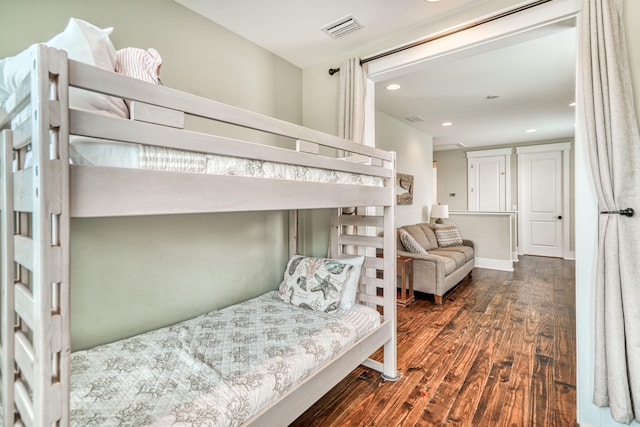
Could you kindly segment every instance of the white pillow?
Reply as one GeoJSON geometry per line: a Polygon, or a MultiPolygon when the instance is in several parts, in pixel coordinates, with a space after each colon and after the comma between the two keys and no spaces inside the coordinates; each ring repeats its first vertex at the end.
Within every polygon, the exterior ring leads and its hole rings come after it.
{"type": "Polygon", "coordinates": [[[364,260],[364,256],[355,256],[357,257],[333,259],[336,261],[345,264],[353,265],[354,267],[349,273],[344,285],[339,306],[341,308],[348,309],[352,307],[355,302],[361,270],[364,260]]]}
{"type": "Polygon", "coordinates": [[[29,67],[30,49],[26,49],[14,57],[10,57],[0,60],[0,103],[3,103],[18,86],[28,73],[29,67]]]}
{"type": "MultiPolygon", "coordinates": [[[[71,18],[63,32],[55,36],[44,44],[66,51],[70,59],[90,64],[109,71],[115,71],[115,49],[109,37],[114,28],[101,29],[92,24],[77,18],[71,18]]],[[[111,97],[74,88],[70,88],[70,107],[101,112],[122,117],[128,117],[128,111],[123,99],[111,97]]],[[[30,54],[30,48],[15,56],[0,60],[0,103],[4,102],[9,95],[16,89],[28,73],[30,54]]]]}
{"type": "Polygon", "coordinates": [[[5,67],[6,59],[2,59],[4,60],[0,60],[0,104],[4,103],[5,100],[10,96],[10,92],[6,86],[4,82],[4,77],[5,73],[4,71],[5,67]]]}

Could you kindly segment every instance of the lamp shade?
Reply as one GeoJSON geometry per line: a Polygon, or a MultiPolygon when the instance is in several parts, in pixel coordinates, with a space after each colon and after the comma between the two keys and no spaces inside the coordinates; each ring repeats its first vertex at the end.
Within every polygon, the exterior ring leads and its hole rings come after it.
{"type": "Polygon", "coordinates": [[[444,205],[438,204],[440,205],[432,205],[431,213],[431,217],[434,218],[449,218],[449,214],[448,205],[444,205]]]}

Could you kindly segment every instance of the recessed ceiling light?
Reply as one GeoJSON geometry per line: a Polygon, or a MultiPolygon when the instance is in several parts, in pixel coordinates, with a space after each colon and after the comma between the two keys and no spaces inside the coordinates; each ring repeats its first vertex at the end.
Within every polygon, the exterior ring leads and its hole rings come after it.
{"type": "Polygon", "coordinates": [[[394,83],[386,86],[386,89],[391,91],[400,89],[401,86],[399,84],[395,83],[394,83]]]}
{"type": "Polygon", "coordinates": [[[438,2],[441,0],[425,0],[426,2],[433,3],[438,2]]]}
{"type": "Polygon", "coordinates": [[[575,107],[576,106],[576,102],[572,102],[568,105],[571,107],[575,107]]]}
{"type": "Polygon", "coordinates": [[[532,128],[530,129],[528,129],[524,132],[531,133],[536,132],[537,130],[532,128]]]}
{"type": "Polygon", "coordinates": [[[448,126],[452,126],[453,123],[451,122],[444,122],[440,125],[447,127],[448,126]]]}

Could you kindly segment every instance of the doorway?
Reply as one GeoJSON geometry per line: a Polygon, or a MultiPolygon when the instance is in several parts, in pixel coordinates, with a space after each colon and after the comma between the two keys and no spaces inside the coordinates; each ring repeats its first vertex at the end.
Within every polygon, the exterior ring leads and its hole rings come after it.
{"type": "Polygon", "coordinates": [[[517,147],[518,163],[518,191],[519,219],[518,223],[520,240],[520,254],[567,258],[566,254],[569,247],[569,230],[571,223],[569,192],[569,157],[570,143],[563,144],[551,144],[523,147],[517,147]]]}
{"type": "MultiPolygon", "coordinates": [[[[509,179],[509,167],[515,172],[516,165],[506,158],[504,164],[479,161],[473,166],[476,174],[470,173],[463,159],[478,150],[486,152],[524,144],[539,144],[573,139],[575,130],[575,108],[569,107],[575,96],[575,12],[575,2],[561,1],[537,6],[430,43],[368,62],[370,86],[375,87],[376,104],[380,110],[407,126],[414,127],[433,137],[433,146],[437,152],[434,159],[444,161],[438,171],[441,175],[437,201],[459,210],[518,211],[516,173],[509,179]],[[397,80],[402,83],[400,92],[381,89],[387,84],[397,80]],[[564,76],[559,78],[536,79],[535,75],[564,76]],[[558,6],[566,6],[559,20],[556,16],[558,6]],[[448,115],[453,116],[453,124],[443,119],[448,115]],[[548,15],[543,12],[548,6],[553,10],[548,15]],[[548,73],[550,61],[554,64],[552,73],[548,73]],[[470,180],[476,182],[477,186],[469,185],[470,180]],[[475,194],[468,194],[472,187],[475,194]],[[498,25],[504,19],[506,25],[498,25]]],[[[420,157],[408,159],[410,167],[399,161],[397,167],[419,169],[420,157]]],[[[389,139],[379,138],[387,144],[389,139]]]]}
{"type": "MultiPolygon", "coordinates": [[[[485,25],[480,28],[473,28],[460,34],[443,38],[434,43],[414,48],[368,63],[370,87],[374,86],[375,82],[381,81],[411,72],[412,67],[420,68],[439,61],[452,60],[457,56],[471,55],[491,45],[499,45],[509,39],[522,39],[524,33],[534,33],[544,26],[564,21],[574,21],[580,11],[580,2],[568,0],[559,0],[542,5],[524,13],[520,13],[485,25]]],[[[591,214],[595,211],[594,193],[589,183],[590,176],[588,170],[586,153],[583,146],[577,146],[575,152],[576,159],[575,180],[581,183],[579,187],[585,194],[581,201],[581,206],[590,209],[591,214]]],[[[590,379],[587,371],[591,368],[589,355],[582,355],[578,350],[577,370],[578,382],[582,381],[583,386],[577,389],[579,405],[587,408],[590,404],[589,395],[589,387],[583,385],[590,379]]],[[[590,336],[584,337],[579,334],[578,339],[586,349],[592,343],[590,336]]],[[[590,270],[584,268],[585,262],[589,264],[590,256],[582,264],[582,269],[578,269],[578,275],[589,274],[590,270]]],[[[597,214],[595,220],[592,214],[588,221],[582,220],[581,231],[587,223],[592,224],[597,221],[597,214]]],[[[591,231],[585,234],[588,241],[594,241],[591,231]]],[[[576,316],[580,322],[584,310],[578,309],[580,315],[576,316]]],[[[564,227],[563,235],[569,232],[569,227],[564,227]]],[[[579,133],[574,140],[578,141],[582,139],[579,133]]],[[[578,306],[586,301],[578,299],[578,306]]],[[[589,278],[585,284],[591,283],[589,278]]],[[[581,236],[576,235],[576,241],[581,236]]]]}

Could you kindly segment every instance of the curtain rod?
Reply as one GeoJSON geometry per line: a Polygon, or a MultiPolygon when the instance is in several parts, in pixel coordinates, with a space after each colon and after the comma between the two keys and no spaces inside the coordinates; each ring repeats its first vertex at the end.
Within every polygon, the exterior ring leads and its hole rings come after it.
{"type": "MultiPolygon", "coordinates": [[[[470,22],[436,34],[402,46],[365,58],[360,61],[361,65],[387,56],[425,44],[435,40],[461,32],[475,27],[480,25],[485,24],[522,11],[553,1],[554,0],[539,0],[534,2],[479,20],[470,22]]],[[[330,68],[328,71],[329,75],[333,75],[340,71],[340,67],[336,68],[330,68]]]]}

